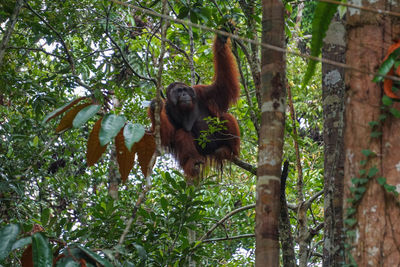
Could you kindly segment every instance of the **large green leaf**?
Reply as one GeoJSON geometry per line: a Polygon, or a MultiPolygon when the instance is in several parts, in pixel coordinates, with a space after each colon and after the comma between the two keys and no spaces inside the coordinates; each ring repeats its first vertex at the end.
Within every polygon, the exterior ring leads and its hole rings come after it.
{"type": "Polygon", "coordinates": [[[105,267],[113,267],[112,264],[105,259],[101,257],[101,256],[86,248],[82,246],[78,246],[78,248],[82,250],[85,254],[91,258],[105,267]]]}
{"type": "Polygon", "coordinates": [[[19,225],[15,224],[10,224],[3,227],[0,231],[0,261],[6,258],[10,252],[15,241],[20,231],[20,229],[19,225]]]}
{"type": "Polygon", "coordinates": [[[145,132],[145,131],[144,127],[140,124],[134,124],[130,122],[128,122],[125,126],[123,132],[123,133],[125,144],[129,151],[131,151],[131,149],[134,143],[138,142],[144,136],[145,132]]]}
{"type": "Polygon", "coordinates": [[[27,245],[32,243],[32,238],[31,236],[27,236],[29,237],[22,238],[18,240],[12,245],[12,249],[11,250],[19,249],[27,245]]]}
{"type": "Polygon", "coordinates": [[[378,74],[374,77],[373,81],[375,82],[379,82],[383,81],[384,77],[382,76],[386,75],[395,64],[397,60],[400,55],[400,48],[398,48],[390,54],[386,60],[382,63],[380,69],[379,67],[378,74]]]}
{"type": "Polygon", "coordinates": [[[101,123],[101,127],[99,135],[100,144],[101,146],[105,146],[107,144],[117,135],[120,130],[124,125],[126,120],[124,116],[120,116],[113,114],[109,114],[105,115],[101,123]]]}
{"type": "Polygon", "coordinates": [[[52,266],[53,258],[51,249],[49,245],[48,239],[45,237],[43,233],[40,232],[33,234],[32,238],[33,260],[34,266],[46,267],[50,267],[52,266]]]}
{"type": "Polygon", "coordinates": [[[75,261],[73,258],[69,257],[64,257],[57,261],[57,263],[56,267],[80,267],[82,266],[80,262],[75,261]]]}
{"type": "MultiPolygon", "coordinates": [[[[320,55],[324,37],[325,37],[331,21],[337,10],[338,5],[330,3],[318,2],[314,15],[312,26],[311,52],[311,56],[317,57],[320,55]]],[[[302,85],[303,90],[314,74],[317,61],[311,59],[307,67],[306,73],[303,78],[302,85]]]]}
{"type": "Polygon", "coordinates": [[[72,100],[69,102],[58,108],[47,115],[45,117],[42,121],[42,123],[46,123],[47,122],[51,119],[59,115],[67,110],[82,100],[86,98],[87,97],[80,97],[80,98],[72,100]]]}
{"type": "Polygon", "coordinates": [[[101,105],[91,105],[87,107],[86,107],[80,111],[79,112],[75,117],[73,121],[73,127],[75,128],[79,128],[98,112],[101,107],[101,105]]]}

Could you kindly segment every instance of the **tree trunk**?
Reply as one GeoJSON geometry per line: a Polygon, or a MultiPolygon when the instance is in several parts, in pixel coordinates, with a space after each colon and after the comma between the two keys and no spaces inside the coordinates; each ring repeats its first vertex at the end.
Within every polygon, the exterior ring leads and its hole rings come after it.
{"type": "MultiPolygon", "coordinates": [[[[345,199],[351,199],[358,196],[358,201],[345,201],[347,210],[354,213],[347,222],[349,230],[346,234],[352,238],[347,241],[351,246],[348,262],[357,264],[359,266],[398,266],[400,259],[400,210],[398,204],[399,198],[387,192],[383,186],[376,181],[383,180],[376,177],[385,177],[387,184],[398,187],[400,174],[400,144],[399,140],[400,120],[387,113],[387,118],[378,126],[378,131],[382,133],[379,137],[371,137],[372,129],[368,123],[372,121],[378,121],[382,112],[381,106],[382,90],[381,85],[371,82],[373,76],[353,71],[346,76],[346,85],[349,89],[347,93],[346,106],[345,155],[345,199]],[[361,186],[354,183],[354,178],[366,177],[369,181],[361,186]],[[379,172],[375,175],[367,175],[375,168],[379,172]],[[375,155],[367,157],[371,150],[375,155]],[[361,192],[358,188],[362,188],[361,192]]],[[[347,12],[348,32],[347,37],[348,45],[346,55],[346,61],[350,66],[372,72],[376,71],[382,62],[387,49],[395,40],[400,38],[400,22],[399,17],[380,14],[352,8],[347,12]]],[[[397,1],[385,0],[361,2],[366,6],[375,9],[390,10],[400,12],[400,7],[397,1]]],[[[400,109],[398,102],[393,108],[400,109]]]]}
{"type": "MultiPolygon", "coordinates": [[[[324,218],[324,235],[323,266],[327,267],[342,266],[344,262],[343,203],[344,156],[343,143],[344,111],[344,97],[345,93],[344,70],[336,66],[326,64],[322,64],[322,79],[324,123],[324,218]]],[[[334,18],[327,32],[322,51],[323,58],[343,63],[345,62],[345,26],[342,20],[334,18]]]]}
{"type": "MultiPolygon", "coordinates": [[[[280,212],[280,181],[283,150],[283,142],[285,123],[286,95],[285,86],[285,55],[284,53],[262,48],[262,65],[261,78],[262,90],[261,129],[259,141],[258,169],[257,176],[256,223],[255,231],[256,235],[256,266],[279,266],[279,233],[278,229],[280,212]]],[[[262,42],[274,45],[280,47],[285,47],[284,22],[284,7],[281,1],[277,0],[263,0],[262,38],[262,42]]]]}

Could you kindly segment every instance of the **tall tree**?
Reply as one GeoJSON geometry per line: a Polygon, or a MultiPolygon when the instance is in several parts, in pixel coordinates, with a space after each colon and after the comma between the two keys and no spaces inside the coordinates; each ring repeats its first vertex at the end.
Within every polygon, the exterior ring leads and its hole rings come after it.
{"type": "MultiPolygon", "coordinates": [[[[344,116],[344,96],[345,92],[344,75],[344,69],[339,67],[324,63],[322,66],[322,91],[324,119],[324,224],[324,237],[323,266],[341,266],[344,260],[343,253],[344,248],[343,229],[343,183],[344,167],[343,138],[344,116]]],[[[340,19],[336,16],[328,29],[322,50],[322,54],[323,58],[338,62],[344,63],[345,59],[345,28],[344,21],[340,19]]]]}
{"type": "MultiPolygon", "coordinates": [[[[400,221],[400,210],[398,206],[398,196],[395,196],[395,187],[399,182],[400,143],[398,139],[398,134],[400,127],[400,120],[395,116],[382,107],[391,105],[387,100],[384,106],[381,101],[383,94],[382,88],[372,81],[372,75],[353,71],[346,74],[346,85],[348,89],[346,101],[346,127],[344,135],[345,141],[345,199],[346,211],[348,218],[346,218],[348,242],[351,246],[348,261],[351,265],[366,266],[396,266],[400,261],[400,225],[396,222],[400,221]]],[[[351,66],[372,73],[376,71],[382,62],[388,48],[394,41],[400,39],[400,18],[379,12],[366,11],[361,9],[349,8],[347,15],[347,22],[348,26],[347,39],[346,63],[351,66]]],[[[395,1],[385,0],[377,1],[362,1],[364,7],[383,10],[399,11],[400,7],[395,1]]],[[[394,115],[399,108],[397,103],[391,109],[394,115]]]]}
{"type": "MultiPolygon", "coordinates": [[[[286,93],[285,87],[286,83],[285,72],[285,53],[269,49],[263,47],[262,52],[261,82],[262,94],[261,122],[259,144],[257,183],[256,194],[257,192],[256,209],[256,266],[279,266],[279,230],[278,230],[280,211],[280,185],[281,167],[283,151],[283,143],[285,123],[286,93]]],[[[278,0],[262,0],[263,13],[262,22],[262,42],[282,48],[285,47],[284,20],[284,7],[282,2],[278,0]]]]}

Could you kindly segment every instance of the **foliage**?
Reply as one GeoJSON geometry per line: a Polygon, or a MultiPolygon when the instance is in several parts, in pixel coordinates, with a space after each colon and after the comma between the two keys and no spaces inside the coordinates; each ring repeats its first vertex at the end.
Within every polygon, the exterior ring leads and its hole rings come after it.
{"type": "MultiPolygon", "coordinates": [[[[186,266],[190,256],[200,266],[248,266],[254,264],[255,241],[250,237],[221,241],[212,241],[218,238],[233,237],[254,232],[254,210],[250,209],[236,214],[219,227],[201,244],[190,243],[188,232],[195,231],[197,241],[219,220],[232,210],[255,202],[255,176],[230,163],[217,174],[209,172],[197,186],[188,186],[168,154],[158,159],[152,175],[152,186],[142,204],[138,206],[132,228],[121,245],[119,240],[136,207],[136,203],[146,184],[144,177],[146,163],[138,164],[141,160],[148,161],[151,142],[140,143],[149,124],[146,107],[155,94],[154,79],[157,73],[160,49],[159,18],[133,9],[101,0],[42,1],[32,0],[21,11],[0,69],[0,209],[1,223],[0,240],[9,242],[0,242],[0,263],[6,266],[17,266],[29,244],[33,244],[33,256],[46,264],[51,257],[66,256],[60,260],[63,265],[71,264],[71,258],[89,258],[97,262],[107,261],[114,265],[186,266]],[[118,179],[126,181],[118,188],[118,200],[109,197],[108,188],[114,162],[111,151],[114,144],[117,148],[120,172],[118,179]],[[33,233],[34,225],[40,225],[44,230],[39,233],[33,233]],[[101,131],[102,122],[106,117],[110,120],[103,125],[109,130],[101,131]],[[4,233],[11,226],[13,231],[4,233]],[[73,109],[73,113],[61,122],[73,109]],[[96,136],[92,144],[91,134],[96,136]]],[[[304,60],[290,55],[288,59],[288,80],[293,90],[295,107],[298,113],[299,140],[304,165],[305,193],[307,197],[322,189],[322,148],[319,140],[321,125],[320,81],[314,78],[306,90],[301,90],[300,84],[305,66],[304,60]]],[[[199,0],[195,1],[169,1],[172,16],[217,29],[228,20],[235,21],[238,36],[251,37],[255,34],[246,27],[250,18],[254,19],[256,34],[261,31],[261,10],[256,2],[253,17],[248,17],[237,2],[199,0]]],[[[172,22],[168,29],[162,81],[164,87],[175,80],[190,83],[189,66],[190,39],[187,25],[172,22]]],[[[251,116],[252,111],[259,117],[257,106],[252,104],[243,96],[230,111],[238,119],[241,132],[241,159],[256,166],[258,137],[251,116]]],[[[194,64],[201,83],[210,83],[213,77],[211,45],[213,34],[193,27],[194,45],[194,64]]],[[[252,74],[242,47],[236,47],[250,101],[257,102],[252,74]]],[[[291,163],[295,162],[291,123],[286,124],[285,156],[291,163]]],[[[291,164],[287,188],[288,201],[295,203],[296,166],[291,164]]],[[[0,23],[5,26],[13,10],[13,1],[2,1],[0,5],[0,23]]],[[[161,9],[161,1],[130,1],[135,5],[145,7],[159,13],[161,9]]],[[[322,202],[318,199],[307,213],[318,222],[322,217],[322,202]]],[[[295,234],[297,222],[294,211],[291,215],[292,230],[295,234]]],[[[290,16],[287,21],[289,31],[293,31],[293,22],[290,16]]],[[[321,238],[319,234],[312,242],[316,245],[321,238]]],[[[291,39],[288,46],[297,46],[291,39]]]]}
{"type": "MultiPolygon", "coordinates": [[[[330,3],[322,2],[318,2],[314,15],[312,26],[311,52],[311,56],[317,57],[321,54],[321,50],[323,43],[323,41],[332,19],[337,11],[338,5],[330,3]]],[[[311,59],[308,65],[306,73],[303,79],[302,84],[303,89],[305,88],[314,73],[317,61],[311,59]]]]}

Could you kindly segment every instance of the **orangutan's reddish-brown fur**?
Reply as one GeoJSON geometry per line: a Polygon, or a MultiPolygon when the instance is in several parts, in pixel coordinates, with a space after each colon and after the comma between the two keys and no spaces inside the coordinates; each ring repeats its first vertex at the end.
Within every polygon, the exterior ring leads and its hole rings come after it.
{"type": "MultiPolygon", "coordinates": [[[[240,133],[238,124],[236,120],[231,114],[227,113],[228,108],[238,100],[240,91],[239,82],[239,76],[236,61],[231,51],[230,44],[230,40],[222,36],[217,36],[214,41],[213,49],[214,55],[214,71],[215,71],[213,83],[209,85],[196,85],[192,87],[178,82],[170,84],[167,89],[167,99],[162,103],[160,117],[160,127],[161,145],[174,155],[187,176],[192,177],[198,176],[201,170],[202,164],[215,163],[222,164],[223,159],[230,159],[234,156],[238,156],[240,147],[240,133]],[[218,117],[221,121],[225,121],[225,129],[211,135],[205,147],[201,147],[196,140],[200,135],[202,131],[207,131],[208,126],[204,119],[207,117],[218,117]]],[[[153,101],[149,113],[153,126],[153,132],[155,123],[154,114],[155,102],[153,101]]]]}

